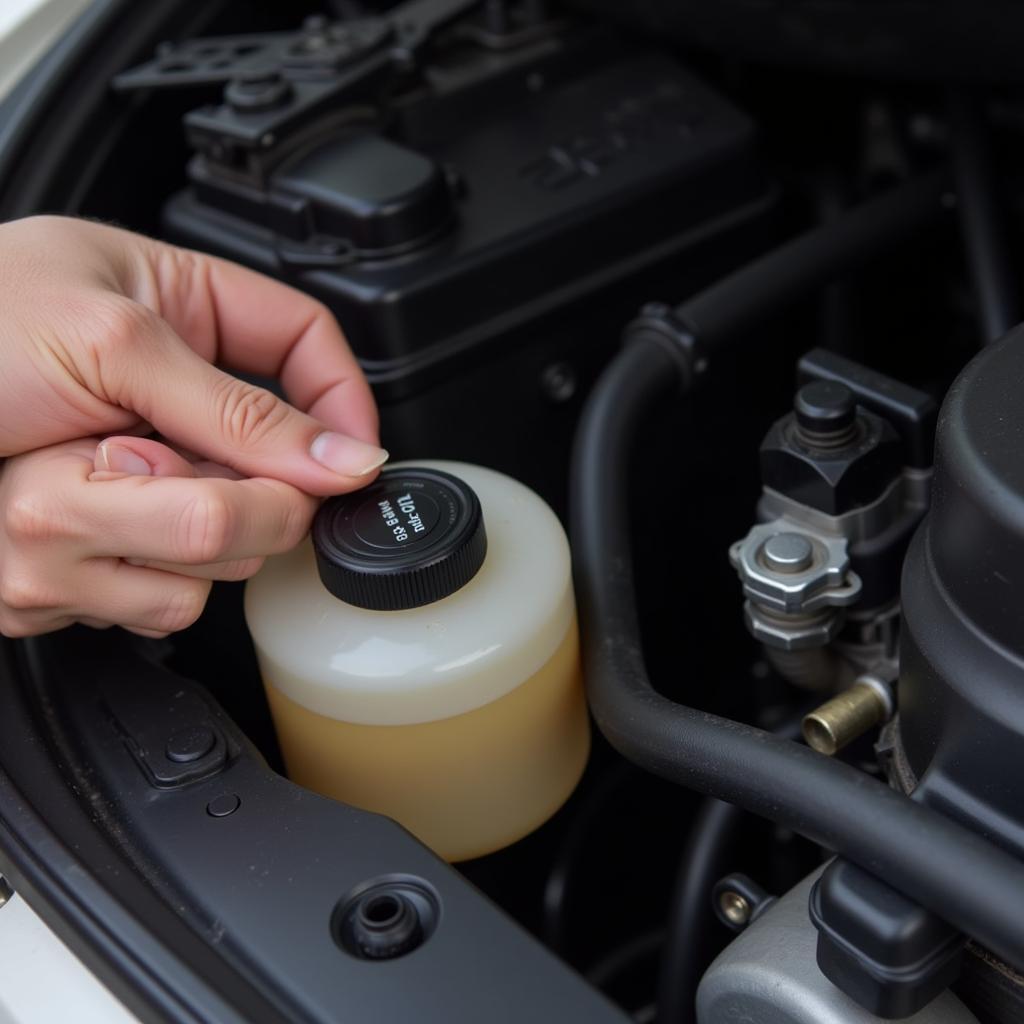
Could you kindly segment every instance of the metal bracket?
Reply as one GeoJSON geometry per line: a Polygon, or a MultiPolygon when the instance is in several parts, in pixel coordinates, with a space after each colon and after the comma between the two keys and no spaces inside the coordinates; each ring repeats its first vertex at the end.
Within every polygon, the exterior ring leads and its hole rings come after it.
{"type": "Polygon", "coordinates": [[[476,6],[479,0],[408,0],[383,17],[336,22],[317,17],[308,19],[299,32],[217,37],[163,45],[154,60],[115,77],[113,87],[118,92],[217,84],[225,84],[224,102],[192,111],[184,118],[190,142],[215,164],[224,164],[257,180],[260,175],[260,154],[274,150],[285,136],[311,118],[344,102],[361,101],[396,72],[408,69],[433,34],[476,6]]]}

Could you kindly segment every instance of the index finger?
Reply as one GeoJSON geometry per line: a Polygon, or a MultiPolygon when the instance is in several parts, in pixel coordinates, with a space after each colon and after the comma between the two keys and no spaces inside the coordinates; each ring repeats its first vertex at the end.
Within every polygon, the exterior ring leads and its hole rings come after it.
{"type": "Polygon", "coordinates": [[[87,531],[89,556],[131,558],[195,565],[255,558],[283,552],[296,546],[308,530],[318,502],[291,485],[269,478],[225,479],[130,476],[119,479],[87,481],[79,498],[78,513],[94,528],[87,531]]]}
{"type": "MultiPolygon", "coordinates": [[[[229,261],[155,242],[151,254],[160,313],[183,339],[208,361],[221,363],[233,369],[279,378],[291,403],[333,429],[374,445],[379,444],[378,415],[369,385],[336,320],[326,306],[298,290],[229,261]]],[[[145,303],[144,294],[133,297],[145,303]]]]}

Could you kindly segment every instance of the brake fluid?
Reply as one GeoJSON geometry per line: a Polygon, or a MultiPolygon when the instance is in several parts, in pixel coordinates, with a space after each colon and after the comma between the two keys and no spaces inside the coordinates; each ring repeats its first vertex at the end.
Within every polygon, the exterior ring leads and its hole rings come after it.
{"type": "Polygon", "coordinates": [[[569,796],[583,771],[589,748],[589,728],[582,688],[568,543],[557,517],[535,493],[501,473],[460,463],[434,462],[391,468],[361,492],[328,500],[317,515],[310,540],[293,552],[271,559],[246,587],[246,611],[287,772],[297,783],[341,801],[395,818],[448,861],[474,858],[514,842],[547,820],[569,796]]]}

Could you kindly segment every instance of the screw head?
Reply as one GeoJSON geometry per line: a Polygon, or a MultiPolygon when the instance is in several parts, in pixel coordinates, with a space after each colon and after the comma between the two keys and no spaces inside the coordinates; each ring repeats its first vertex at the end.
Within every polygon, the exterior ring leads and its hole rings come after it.
{"type": "Polygon", "coordinates": [[[719,905],[723,915],[733,924],[739,927],[745,926],[750,920],[752,909],[746,898],[739,893],[731,890],[725,890],[719,896],[719,905]]]}
{"type": "Polygon", "coordinates": [[[10,885],[4,877],[0,874],[0,908],[6,905],[14,895],[14,891],[10,885]]]}
{"type": "Polygon", "coordinates": [[[569,401],[575,396],[577,389],[577,379],[576,374],[572,366],[565,362],[558,362],[550,365],[543,370],[541,377],[541,386],[546,398],[555,403],[563,403],[569,401]]]}

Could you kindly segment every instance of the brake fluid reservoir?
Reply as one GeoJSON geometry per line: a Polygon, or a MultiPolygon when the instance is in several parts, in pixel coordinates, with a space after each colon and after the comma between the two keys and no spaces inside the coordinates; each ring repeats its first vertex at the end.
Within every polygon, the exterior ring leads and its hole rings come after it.
{"type": "Polygon", "coordinates": [[[288,775],[299,784],[350,804],[393,817],[448,861],[473,858],[511,844],[547,820],[569,796],[583,771],[589,748],[589,728],[582,688],[568,543],[557,517],[533,491],[498,472],[461,463],[433,462],[387,469],[368,489],[327,501],[318,513],[309,541],[291,553],[271,559],[246,587],[246,612],[288,775]]]}

